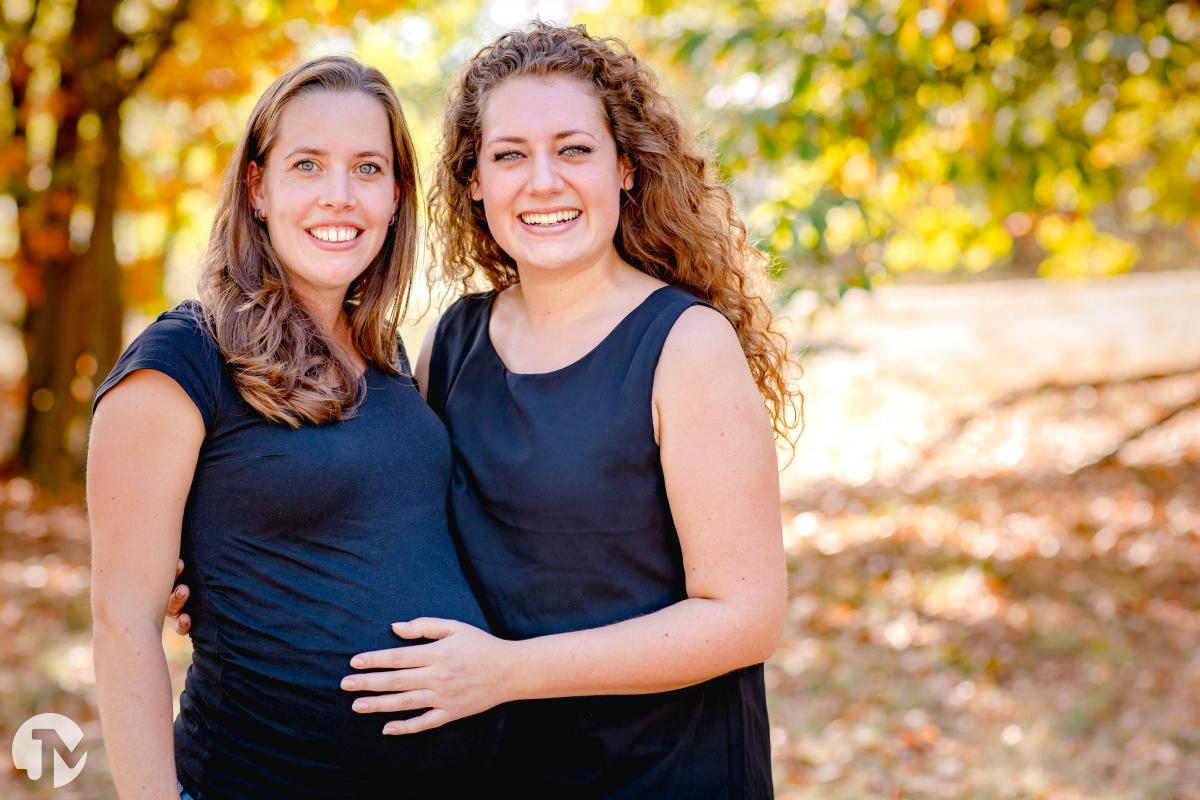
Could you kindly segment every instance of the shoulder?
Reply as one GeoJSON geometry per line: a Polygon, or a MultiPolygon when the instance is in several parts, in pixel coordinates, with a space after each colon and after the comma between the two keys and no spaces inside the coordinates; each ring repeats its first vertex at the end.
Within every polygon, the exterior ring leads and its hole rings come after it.
{"type": "Polygon", "coordinates": [[[422,351],[430,357],[435,357],[446,352],[448,347],[456,350],[466,341],[470,340],[489,315],[493,301],[497,294],[494,290],[486,292],[464,295],[447,307],[431,325],[422,343],[422,351]]]}
{"type": "Polygon", "coordinates": [[[486,322],[496,291],[490,291],[464,295],[456,300],[431,323],[423,339],[414,372],[419,388],[432,407],[438,409],[449,376],[454,373],[464,357],[470,341],[474,339],[478,330],[486,322]]]}
{"type": "Polygon", "coordinates": [[[706,305],[692,304],[680,312],[664,343],[654,378],[654,392],[656,403],[673,405],[684,403],[693,405],[706,399],[740,402],[755,396],[757,391],[748,364],[733,326],[721,313],[706,305]]]}
{"type": "Polygon", "coordinates": [[[220,360],[219,349],[206,323],[203,309],[197,301],[185,301],[174,308],[164,312],[139,335],[126,352],[126,356],[138,353],[143,355],[154,354],[168,355],[174,353],[182,357],[190,356],[220,360]]]}
{"type": "Polygon", "coordinates": [[[772,452],[769,420],[750,367],[733,326],[721,313],[705,305],[692,305],[680,315],[664,344],[653,383],[653,413],[660,446],[677,456],[682,452],[688,453],[685,461],[697,459],[700,451],[687,448],[713,445],[729,452],[744,445],[756,452],[772,452]],[[692,442],[680,450],[680,440],[692,442]]]}
{"type": "Polygon", "coordinates": [[[434,330],[457,321],[471,318],[488,310],[498,293],[494,290],[490,291],[463,295],[445,309],[433,326],[434,330]]]}
{"type": "Polygon", "coordinates": [[[433,320],[425,331],[419,349],[413,372],[418,389],[423,396],[427,396],[427,392],[429,379],[430,363],[433,353],[437,332],[444,314],[440,314],[433,320]]]}
{"type": "Polygon", "coordinates": [[[712,307],[694,301],[679,314],[664,343],[662,358],[685,363],[711,363],[711,359],[724,359],[733,358],[739,361],[745,361],[736,332],[727,318],[712,307]]]}
{"type": "Polygon", "coordinates": [[[93,412],[106,394],[132,374],[141,370],[150,370],[165,375],[181,387],[199,409],[206,423],[212,422],[218,403],[219,387],[224,375],[224,363],[217,346],[207,328],[200,305],[192,300],[163,313],[130,344],[97,390],[93,402],[93,412]]]}

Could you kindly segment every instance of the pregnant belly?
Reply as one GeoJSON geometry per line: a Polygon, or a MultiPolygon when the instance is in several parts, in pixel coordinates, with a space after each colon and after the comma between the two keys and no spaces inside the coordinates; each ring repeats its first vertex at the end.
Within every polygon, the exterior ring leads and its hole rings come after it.
{"type": "Polygon", "coordinates": [[[441,786],[446,780],[468,780],[491,760],[500,734],[500,714],[487,714],[412,736],[383,736],[383,725],[402,714],[357,714],[350,707],[358,694],[341,690],[340,679],[353,672],[349,662],[355,653],[406,645],[390,629],[391,622],[420,614],[443,616],[482,626],[482,613],[459,573],[441,570],[437,582],[440,591],[413,591],[413,584],[396,582],[388,591],[374,591],[300,574],[290,586],[305,586],[305,598],[277,590],[283,568],[275,569],[272,583],[242,583],[239,591],[208,591],[194,621],[194,651],[176,730],[181,777],[193,774],[204,799],[250,797],[329,798],[405,796],[395,792],[413,785],[441,786]]]}
{"type": "Polygon", "coordinates": [[[468,786],[492,760],[499,739],[501,718],[499,712],[489,712],[422,733],[408,736],[384,736],[381,731],[386,721],[411,714],[357,714],[350,709],[355,694],[342,691],[335,680],[325,685],[303,685],[271,679],[221,665],[219,690],[208,686],[213,675],[200,653],[189,671],[176,732],[181,772],[188,775],[188,763],[200,764],[198,779],[206,797],[347,797],[402,796],[412,785],[443,789],[459,781],[468,786]]]}

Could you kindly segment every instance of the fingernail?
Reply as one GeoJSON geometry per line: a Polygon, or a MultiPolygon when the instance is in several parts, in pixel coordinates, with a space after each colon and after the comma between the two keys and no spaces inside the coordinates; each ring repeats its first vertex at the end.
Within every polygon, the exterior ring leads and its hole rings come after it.
{"type": "Polygon", "coordinates": [[[351,661],[351,666],[357,668],[361,668],[365,666],[365,659],[355,656],[351,661]]]}
{"type": "Polygon", "coordinates": [[[178,597],[182,597],[184,593],[184,591],[181,586],[174,591],[175,596],[178,597]]]}
{"type": "Polygon", "coordinates": [[[369,702],[364,700],[360,699],[355,701],[352,705],[353,710],[357,712],[361,712],[369,710],[369,702]]]}
{"type": "Polygon", "coordinates": [[[407,623],[401,622],[394,622],[391,627],[395,631],[400,629],[407,623]]]}
{"type": "Polygon", "coordinates": [[[355,690],[355,682],[352,678],[346,677],[341,682],[341,688],[344,690],[355,690]]]}
{"type": "Polygon", "coordinates": [[[384,726],[383,730],[383,734],[388,735],[392,735],[398,733],[398,728],[390,723],[384,726]]]}

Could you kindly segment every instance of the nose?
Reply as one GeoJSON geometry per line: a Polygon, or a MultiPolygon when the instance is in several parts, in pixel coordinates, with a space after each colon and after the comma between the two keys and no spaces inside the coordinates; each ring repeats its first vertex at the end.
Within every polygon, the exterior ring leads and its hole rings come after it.
{"type": "Polygon", "coordinates": [[[352,208],[356,205],[356,199],[353,188],[353,181],[351,176],[339,170],[331,170],[323,183],[320,199],[320,203],[323,207],[339,209],[352,208]]]}
{"type": "Polygon", "coordinates": [[[544,153],[537,153],[532,158],[532,171],[528,187],[531,194],[552,194],[561,190],[563,183],[552,155],[544,153]]]}

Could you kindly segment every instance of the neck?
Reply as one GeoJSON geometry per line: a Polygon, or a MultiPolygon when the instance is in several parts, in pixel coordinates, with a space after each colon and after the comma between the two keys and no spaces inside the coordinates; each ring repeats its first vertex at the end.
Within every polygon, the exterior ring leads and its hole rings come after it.
{"type": "Polygon", "coordinates": [[[541,270],[518,267],[519,284],[517,297],[527,316],[531,327],[565,324],[581,316],[598,298],[602,298],[619,280],[621,272],[630,268],[614,252],[613,257],[579,269],[559,270],[541,270]]]}
{"type": "Polygon", "coordinates": [[[350,339],[348,325],[341,297],[330,296],[324,297],[314,297],[297,292],[297,297],[301,303],[323,332],[331,341],[344,348],[350,344],[350,339]]]}

